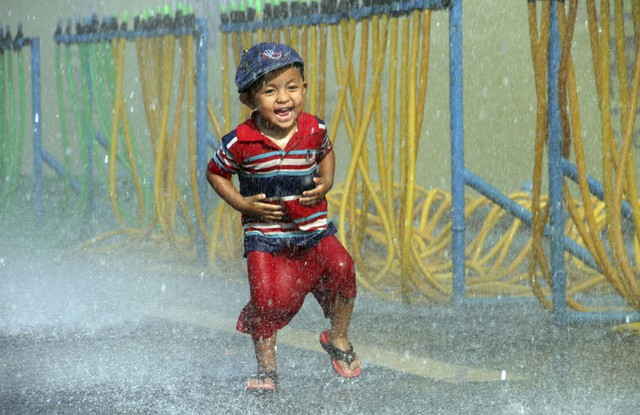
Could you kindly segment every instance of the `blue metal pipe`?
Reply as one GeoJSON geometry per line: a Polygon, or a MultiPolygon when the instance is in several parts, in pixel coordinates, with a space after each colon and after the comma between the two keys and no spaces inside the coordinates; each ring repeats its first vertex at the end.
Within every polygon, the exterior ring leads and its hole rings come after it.
{"type": "MultiPolygon", "coordinates": [[[[207,115],[208,104],[207,93],[208,89],[207,76],[207,55],[208,33],[207,20],[203,18],[197,19],[197,29],[196,72],[196,166],[196,174],[200,201],[204,200],[206,195],[207,185],[205,174],[207,159],[208,144],[207,115]]],[[[207,257],[205,238],[199,230],[197,241],[198,258],[203,261],[207,257]]],[[[202,203],[203,209],[203,214],[207,217],[206,203],[202,203]]]]}
{"type": "Polygon", "coordinates": [[[324,24],[336,24],[345,18],[359,20],[369,18],[375,15],[389,14],[394,15],[408,14],[416,10],[441,10],[450,8],[454,1],[448,0],[405,0],[401,1],[387,2],[383,4],[373,4],[369,7],[355,7],[350,9],[345,12],[335,11],[319,13],[315,13],[311,15],[295,16],[284,18],[265,18],[264,20],[242,21],[233,21],[233,19],[228,19],[219,26],[220,31],[225,32],[251,32],[260,29],[275,29],[292,26],[324,24]]]}
{"type": "MultiPolygon", "coordinates": [[[[476,175],[465,168],[464,173],[465,181],[468,185],[511,214],[529,226],[532,226],[532,213],[524,207],[502,193],[497,189],[481,179],[476,175]]],[[[563,243],[563,248],[569,253],[596,271],[601,272],[589,251],[562,233],[563,243]]],[[[547,238],[552,236],[552,231],[550,225],[546,225],[544,229],[544,234],[547,238]]]]}
{"type": "Polygon", "coordinates": [[[551,248],[550,257],[552,276],[552,283],[553,316],[556,323],[561,326],[567,324],[566,277],[564,258],[563,174],[561,162],[562,158],[562,132],[558,93],[559,89],[558,80],[558,74],[561,51],[558,23],[557,6],[558,0],[551,0],[550,23],[549,31],[548,82],[547,88],[548,98],[548,130],[549,134],[548,147],[549,195],[549,207],[551,234],[551,248]]]}
{"type": "Polygon", "coordinates": [[[34,198],[36,222],[38,225],[42,225],[42,217],[43,213],[42,202],[42,149],[41,126],[41,98],[40,53],[40,39],[37,37],[31,39],[31,61],[32,83],[32,105],[33,119],[34,177],[34,190],[35,194],[34,198]]]}
{"type": "Polygon", "coordinates": [[[465,192],[464,171],[464,135],[462,87],[463,81],[462,74],[462,0],[453,0],[449,13],[449,97],[451,132],[451,189],[453,209],[452,227],[453,277],[453,303],[460,303],[464,301],[466,293],[465,268],[465,220],[464,216],[465,206],[464,196],[465,192]]]}
{"type": "Polygon", "coordinates": [[[196,29],[183,27],[181,28],[165,28],[141,30],[123,31],[121,30],[105,32],[73,34],[63,33],[54,35],[54,41],[58,43],[67,44],[92,43],[102,43],[116,39],[124,38],[128,41],[135,40],[141,38],[149,38],[167,36],[171,35],[178,37],[198,34],[196,29]]]}
{"type": "Polygon", "coordinates": [[[71,177],[64,167],[50,154],[43,148],[41,150],[41,160],[50,166],[57,174],[66,179],[70,181],[72,188],[76,193],[79,193],[81,189],[81,185],[75,178],[71,177]]]}
{"type": "Polygon", "coordinates": [[[463,107],[463,65],[462,0],[453,0],[451,5],[449,19],[450,88],[450,117],[451,139],[452,195],[452,251],[453,255],[452,264],[453,303],[463,303],[466,295],[465,266],[465,190],[464,173],[465,169],[464,152],[463,107]]]}

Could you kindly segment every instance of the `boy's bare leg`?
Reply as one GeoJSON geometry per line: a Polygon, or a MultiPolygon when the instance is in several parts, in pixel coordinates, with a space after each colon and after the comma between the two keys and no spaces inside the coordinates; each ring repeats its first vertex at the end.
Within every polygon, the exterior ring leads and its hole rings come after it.
{"type": "MultiPolygon", "coordinates": [[[[277,372],[276,347],[276,339],[277,335],[275,332],[271,337],[263,339],[253,339],[254,345],[259,371],[268,372],[277,372]]],[[[251,378],[247,381],[247,386],[253,386],[265,384],[266,385],[273,385],[276,379],[267,378],[263,380],[251,378]]]]}
{"type": "MultiPolygon", "coordinates": [[[[345,298],[338,295],[336,301],[335,307],[331,321],[331,332],[330,341],[332,345],[342,350],[348,351],[350,344],[348,337],[348,331],[355,302],[355,298],[345,298]]],[[[351,373],[357,370],[361,365],[359,358],[357,358],[350,365],[343,361],[339,361],[339,364],[344,371],[348,373],[351,373]]]]}

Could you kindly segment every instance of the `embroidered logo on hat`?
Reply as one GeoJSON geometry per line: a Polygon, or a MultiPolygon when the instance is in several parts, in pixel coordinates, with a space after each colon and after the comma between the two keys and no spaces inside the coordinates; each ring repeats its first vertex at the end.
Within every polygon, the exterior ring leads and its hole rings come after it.
{"type": "Polygon", "coordinates": [[[272,60],[280,60],[284,58],[285,54],[281,52],[278,52],[270,49],[259,53],[264,58],[272,60]]]}

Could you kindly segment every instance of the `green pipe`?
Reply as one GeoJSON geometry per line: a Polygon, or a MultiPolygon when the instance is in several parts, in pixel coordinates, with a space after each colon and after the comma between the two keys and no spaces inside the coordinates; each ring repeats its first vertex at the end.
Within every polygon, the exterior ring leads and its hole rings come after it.
{"type": "Polygon", "coordinates": [[[8,168],[7,163],[8,145],[9,136],[7,128],[6,92],[5,83],[6,85],[6,73],[5,68],[6,60],[6,52],[0,53],[2,58],[0,62],[0,149],[3,153],[0,157],[0,194],[3,193],[5,178],[7,174],[6,170],[8,168]]]}
{"type": "Polygon", "coordinates": [[[16,125],[15,102],[15,94],[13,53],[10,49],[7,54],[7,71],[8,89],[6,97],[8,100],[8,110],[6,113],[8,117],[7,122],[7,140],[8,146],[7,150],[8,162],[6,174],[7,174],[3,179],[6,186],[12,181],[11,175],[12,175],[15,163],[15,141],[16,125]]]}
{"type": "Polygon", "coordinates": [[[4,126],[3,130],[4,140],[3,152],[5,159],[3,173],[1,179],[2,183],[0,195],[0,204],[3,208],[11,203],[11,197],[15,190],[17,178],[15,172],[17,162],[16,145],[16,125],[15,102],[15,92],[13,62],[13,54],[12,50],[8,50],[6,54],[6,67],[4,74],[4,85],[2,99],[4,103],[4,113],[7,118],[3,120],[4,126]]]}
{"type": "Polygon", "coordinates": [[[18,80],[19,116],[16,116],[16,91],[14,83],[14,73],[13,52],[9,49],[2,63],[2,96],[3,118],[2,136],[4,141],[2,148],[3,155],[2,164],[0,194],[0,207],[4,208],[11,204],[18,188],[22,164],[26,118],[24,61],[21,49],[18,53],[18,80]],[[7,106],[6,100],[8,100],[8,111],[7,106]]]}
{"type": "MultiPolygon", "coordinates": [[[[147,179],[147,173],[144,167],[144,163],[137,145],[137,140],[133,137],[131,138],[134,157],[134,159],[140,173],[139,177],[143,180],[147,179]]],[[[153,212],[153,208],[152,204],[153,198],[151,184],[152,180],[149,180],[146,186],[143,184],[142,188],[143,188],[144,193],[145,211],[147,215],[147,219],[151,219],[153,212]]],[[[125,110],[124,121],[130,124],[128,119],[128,115],[125,110]]]]}
{"type": "MultiPolygon", "coordinates": [[[[82,140],[82,125],[78,105],[78,101],[73,74],[74,72],[71,53],[71,45],[65,45],[65,54],[67,85],[71,103],[72,111],[74,118],[73,124],[76,128],[76,133],[80,143],[80,153],[84,155],[87,151],[86,146],[86,140],[82,140]]],[[[80,207],[82,208],[86,207],[87,201],[89,184],[86,176],[82,175],[80,182],[80,187],[81,191],[80,198],[80,207]]],[[[85,209],[80,209],[77,211],[81,211],[85,209]]],[[[62,108],[63,112],[66,108],[62,108]]]]}
{"type": "MultiPolygon", "coordinates": [[[[95,199],[94,198],[95,192],[96,176],[94,173],[94,165],[93,160],[96,153],[93,148],[93,142],[95,135],[92,123],[92,106],[89,83],[91,82],[89,60],[89,48],[87,44],[82,43],[78,45],[81,74],[81,96],[81,121],[82,131],[80,135],[80,141],[84,147],[82,154],[84,157],[83,171],[86,172],[85,179],[87,183],[87,193],[89,208],[89,212],[94,212],[95,199]]],[[[104,163],[97,162],[99,165],[104,163]]]]}
{"type": "Polygon", "coordinates": [[[65,178],[69,186],[68,189],[71,189],[71,171],[70,149],[68,139],[67,125],[65,100],[64,99],[64,86],[62,74],[63,70],[61,59],[61,48],[60,44],[57,44],[55,52],[56,80],[56,84],[58,107],[58,111],[60,123],[60,128],[63,152],[63,157],[66,177],[65,178]]]}
{"type": "Polygon", "coordinates": [[[97,117],[100,127],[106,137],[106,132],[111,131],[111,116],[107,109],[109,100],[109,96],[106,91],[110,90],[106,76],[104,61],[105,60],[103,44],[92,44],[93,53],[91,53],[91,65],[94,69],[92,72],[96,73],[94,86],[97,117]]]}
{"type": "Polygon", "coordinates": [[[25,76],[25,66],[23,56],[23,51],[21,48],[18,53],[18,77],[19,97],[20,101],[18,123],[18,130],[16,136],[16,153],[13,178],[10,182],[12,187],[11,191],[15,194],[17,190],[22,166],[23,153],[25,140],[26,122],[26,99],[25,76]]]}

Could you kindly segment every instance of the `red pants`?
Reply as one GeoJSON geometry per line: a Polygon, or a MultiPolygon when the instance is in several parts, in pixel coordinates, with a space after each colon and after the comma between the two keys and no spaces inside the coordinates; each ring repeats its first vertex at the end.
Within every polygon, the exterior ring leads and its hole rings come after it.
{"type": "Polygon", "coordinates": [[[325,317],[331,317],[337,294],[346,298],[356,298],[356,282],[354,264],[350,255],[335,236],[330,236],[323,239],[313,248],[297,248],[285,249],[274,254],[260,251],[250,251],[247,256],[250,291],[250,301],[243,309],[238,320],[237,328],[240,332],[247,333],[258,339],[269,338],[278,330],[287,325],[300,309],[308,293],[312,293],[321,306],[325,317]]]}

